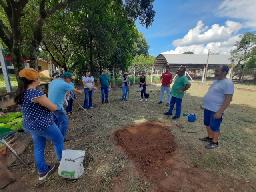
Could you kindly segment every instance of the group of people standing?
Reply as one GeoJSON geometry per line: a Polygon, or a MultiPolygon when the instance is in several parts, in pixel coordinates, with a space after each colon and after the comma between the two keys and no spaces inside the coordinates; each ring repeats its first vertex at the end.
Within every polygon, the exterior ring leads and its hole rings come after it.
{"type": "MultiPolygon", "coordinates": [[[[56,78],[49,84],[48,97],[41,91],[37,89],[40,83],[38,71],[30,68],[25,68],[19,72],[20,83],[15,100],[21,107],[23,115],[23,128],[32,135],[34,146],[34,157],[39,176],[39,180],[45,180],[57,167],[57,165],[48,165],[45,160],[45,156],[44,152],[46,144],[46,140],[52,141],[56,154],[58,162],[61,160],[68,128],[68,117],[64,109],[65,98],[68,97],[68,104],[72,111],[72,101],[69,99],[74,99],[76,93],[82,95],[83,91],[76,89],[72,82],[73,76],[71,72],[64,72],[61,78],[56,78]]],[[[234,86],[232,80],[225,78],[229,70],[228,66],[223,65],[216,69],[215,74],[215,80],[209,89],[203,100],[204,116],[204,124],[207,129],[207,137],[199,139],[208,143],[206,149],[212,149],[218,147],[218,141],[220,134],[220,127],[224,112],[231,102],[234,91],[234,86]]],[[[169,110],[164,114],[172,117],[175,104],[176,106],[176,111],[172,119],[177,119],[181,117],[182,101],[185,92],[192,86],[185,74],[186,68],[181,66],[176,73],[177,74],[171,89],[173,77],[168,66],[161,77],[162,86],[161,87],[159,104],[163,104],[163,99],[164,93],[167,93],[167,103],[169,110]]],[[[89,109],[93,109],[93,90],[95,89],[94,78],[88,71],[82,78],[85,98],[84,101],[84,108],[89,109]]],[[[99,78],[101,86],[101,98],[102,104],[109,102],[108,97],[110,86],[110,79],[105,70],[99,78]]],[[[140,77],[139,85],[141,94],[141,100],[147,101],[148,97],[145,72],[140,77]]],[[[124,73],[122,79],[122,100],[127,102],[129,90],[129,85],[128,74],[124,73]]],[[[71,110],[68,107],[67,112],[71,110]]]]}
{"type": "MultiPolygon", "coordinates": [[[[218,147],[218,143],[220,135],[220,128],[223,118],[224,113],[231,103],[234,92],[234,85],[231,79],[226,78],[230,68],[226,65],[222,65],[215,69],[215,79],[203,99],[203,103],[202,107],[204,111],[203,117],[204,123],[206,127],[207,132],[207,136],[199,139],[200,141],[207,142],[206,149],[214,149],[218,147]]],[[[171,74],[168,66],[167,65],[166,72],[162,74],[161,79],[162,84],[161,88],[159,104],[162,104],[164,92],[168,93],[167,94],[167,105],[169,105],[169,110],[164,114],[169,116],[173,116],[173,110],[176,103],[176,110],[175,114],[171,119],[179,119],[181,116],[182,104],[182,100],[186,91],[192,86],[185,74],[187,69],[184,67],[180,67],[177,72],[171,91],[170,90],[170,85],[172,82],[172,74],[171,74]]]]}

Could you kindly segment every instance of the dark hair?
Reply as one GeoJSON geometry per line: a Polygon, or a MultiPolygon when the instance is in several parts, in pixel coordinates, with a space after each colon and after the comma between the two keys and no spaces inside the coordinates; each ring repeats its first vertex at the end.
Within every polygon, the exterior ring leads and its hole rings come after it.
{"type": "Polygon", "coordinates": [[[223,73],[224,71],[227,75],[229,71],[229,66],[227,65],[221,65],[221,69],[223,73]]]}
{"type": "Polygon", "coordinates": [[[15,100],[14,98],[15,103],[20,104],[22,104],[23,100],[24,93],[27,89],[30,84],[34,82],[34,80],[29,80],[23,77],[22,77],[18,80],[19,82],[19,86],[16,92],[15,100]]]}

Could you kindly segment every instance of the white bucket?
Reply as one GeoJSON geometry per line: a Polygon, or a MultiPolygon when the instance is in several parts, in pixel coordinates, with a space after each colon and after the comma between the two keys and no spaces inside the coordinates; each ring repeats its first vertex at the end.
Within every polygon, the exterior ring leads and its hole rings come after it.
{"type": "Polygon", "coordinates": [[[58,169],[58,174],[62,177],[69,179],[77,179],[83,175],[84,171],[83,163],[85,155],[85,151],[79,150],[71,150],[67,149],[69,150],[63,150],[62,154],[62,158],[58,169]]]}

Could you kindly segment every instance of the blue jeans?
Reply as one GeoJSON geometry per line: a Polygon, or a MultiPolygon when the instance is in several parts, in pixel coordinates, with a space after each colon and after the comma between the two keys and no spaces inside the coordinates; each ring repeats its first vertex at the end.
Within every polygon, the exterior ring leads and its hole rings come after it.
{"type": "Polygon", "coordinates": [[[161,85],[163,86],[161,86],[160,95],[160,101],[162,102],[163,101],[163,97],[165,92],[167,93],[167,103],[170,103],[170,98],[171,94],[170,91],[170,87],[166,86],[161,85]]]}
{"type": "Polygon", "coordinates": [[[145,96],[146,94],[146,86],[142,86],[141,95],[141,99],[146,98],[145,96]]]}
{"type": "Polygon", "coordinates": [[[174,107],[175,103],[176,105],[176,112],[175,116],[179,118],[181,115],[182,101],[182,99],[174,97],[171,97],[169,112],[170,113],[172,114],[174,107]]]}
{"type": "Polygon", "coordinates": [[[44,173],[48,171],[49,167],[46,163],[45,160],[45,156],[44,152],[46,144],[46,140],[51,140],[54,145],[55,152],[57,157],[57,160],[60,161],[62,157],[62,151],[64,148],[64,139],[62,134],[56,124],[52,124],[54,125],[51,125],[45,129],[41,131],[37,130],[27,130],[31,133],[34,145],[34,153],[35,163],[39,173],[44,173]]]}
{"type": "Polygon", "coordinates": [[[128,86],[122,86],[122,98],[123,100],[127,100],[128,98],[128,94],[129,90],[128,86]]]}
{"type": "Polygon", "coordinates": [[[108,97],[109,89],[108,87],[101,87],[101,93],[102,103],[108,101],[108,97]]]}
{"type": "Polygon", "coordinates": [[[66,135],[68,127],[68,118],[64,110],[58,110],[54,112],[55,122],[55,123],[59,128],[64,138],[66,137],[66,135]]]}
{"type": "Polygon", "coordinates": [[[68,106],[66,108],[66,112],[68,113],[72,112],[73,100],[74,99],[70,99],[66,102],[68,102],[68,106]]]}
{"type": "Polygon", "coordinates": [[[84,101],[84,106],[83,107],[87,109],[91,108],[92,106],[92,97],[93,91],[88,88],[85,88],[84,91],[85,96],[84,101]]]}

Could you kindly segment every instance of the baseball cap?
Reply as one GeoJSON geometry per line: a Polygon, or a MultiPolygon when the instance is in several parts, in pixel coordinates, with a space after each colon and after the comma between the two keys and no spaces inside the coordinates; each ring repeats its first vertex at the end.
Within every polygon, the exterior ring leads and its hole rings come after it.
{"type": "Polygon", "coordinates": [[[67,71],[63,73],[63,78],[66,78],[73,79],[73,74],[70,72],[67,71]]]}

